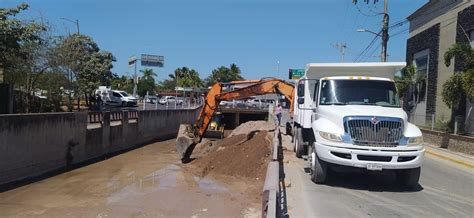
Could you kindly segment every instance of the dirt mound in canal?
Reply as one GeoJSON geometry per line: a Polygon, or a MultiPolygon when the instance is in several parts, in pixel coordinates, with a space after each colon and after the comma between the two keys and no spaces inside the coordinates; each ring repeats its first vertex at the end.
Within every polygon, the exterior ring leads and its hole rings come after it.
{"type": "Polygon", "coordinates": [[[250,178],[254,180],[258,179],[262,181],[265,176],[267,164],[270,160],[271,152],[271,144],[273,132],[270,133],[266,130],[256,130],[248,128],[248,126],[254,126],[261,127],[267,123],[263,121],[249,121],[252,122],[260,122],[260,124],[254,125],[247,124],[246,130],[240,128],[237,132],[245,134],[231,135],[217,142],[204,141],[196,147],[198,155],[195,160],[191,162],[191,166],[198,176],[203,177],[209,174],[222,175],[250,178]]]}
{"type": "Polygon", "coordinates": [[[232,133],[228,136],[234,136],[243,134],[247,135],[251,133],[253,131],[270,131],[274,129],[275,128],[275,124],[271,122],[265,121],[249,121],[240,125],[232,131],[232,133]]]}

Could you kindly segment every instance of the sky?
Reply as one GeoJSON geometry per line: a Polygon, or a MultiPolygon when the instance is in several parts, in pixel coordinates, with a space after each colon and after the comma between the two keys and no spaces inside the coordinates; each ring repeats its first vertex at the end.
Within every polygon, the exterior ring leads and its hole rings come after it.
{"type": "MultiPolygon", "coordinates": [[[[65,35],[77,31],[74,23],[62,19],[79,20],[81,34],[89,35],[96,41],[101,49],[111,51],[117,59],[112,70],[117,75],[133,75],[134,69],[128,67],[127,60],[130,56],[143,54],[164,55],[166,65],[162,68],[154,68],[158,80],[166,79],[176,68],[185,66],[197,70],[202,78],[207,77],[213,69],[234,63],[240,66],[244,79],[259,79],[265,77],[276,77],[284,79],[288,78],[288,69],[303,69],[307,63],[324,62],[341,62],[340,51],[333,46],[337,43],[347,43],[345,61],[380,61],[380,38],[364,56],[357,58],[375,36],[365,32],[356,32],[357,29],[366,29],[376,32],[380,31],[382,16],[376,14],[383,9],[383,0],[379,0],[377,4],[366,4],[361,0],[357,6],[352,4],[352,0],[28,0],[0,0],[0,7],[14,7],[24,1],[31,6],[21,17],[25,19],[44,19],[52,25],[54,35],[65,35]]],[[[404,61],[408,34],[408,23],[392,28],[388,49],[388,61],[404,61]]],[[[429,0],[389,0],[390,25],[402,21],[429,0]]]]}

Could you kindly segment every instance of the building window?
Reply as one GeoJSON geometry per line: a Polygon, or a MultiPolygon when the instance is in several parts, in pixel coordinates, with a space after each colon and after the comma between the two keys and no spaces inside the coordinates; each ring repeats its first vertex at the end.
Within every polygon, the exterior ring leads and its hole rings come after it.
{"type": "Polygon", "coordinates": [[[415,53],[414,56],[413,60],[413,64],[416,68],[416,73],[415,96],[415,102],[421,102],[426,100],[427,86],[428,71],[429,61],[429,49],[425,49],[425,50],[415,53]]]}

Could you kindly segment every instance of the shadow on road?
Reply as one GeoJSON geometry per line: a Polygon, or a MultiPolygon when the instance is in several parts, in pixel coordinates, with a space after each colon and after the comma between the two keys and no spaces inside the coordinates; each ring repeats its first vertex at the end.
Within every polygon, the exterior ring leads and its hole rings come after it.
{"type": "Polygon", "coordinates": [[[406,188],[401,185],[399,180],[396,175],[395,171],[386,170],[379,172],[369,171],[343,167],[345,168],[334,170],[329,171],[329,176],[326,183],[328,186],[344,188],[359,190],[365,190],[373,192],[418,192],[423,190],[423,188],[420,184],[414,189],[410,189],[406,188]]]}

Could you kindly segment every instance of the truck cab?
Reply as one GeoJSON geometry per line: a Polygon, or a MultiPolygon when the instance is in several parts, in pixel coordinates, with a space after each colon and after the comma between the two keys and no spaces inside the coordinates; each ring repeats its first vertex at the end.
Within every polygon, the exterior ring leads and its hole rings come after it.
{"type": "Polygon", "coordinates": [[[326,179],[328,168],[340,166],[376,171],[387,170],[394,170],[402,183],[405,187],[413,188],[417,186],[420,174],[420,170],[424,157],[423,139],[420,129],[408,122],[407,115],[401,106],[394,80],[394,74],[407,64],[401,62],[391,63],[345,63],[307,64],[304,77],[298,79],[295,95],[293,130],[295,151],[297,157],[306,157],[311,171],[311,179],[316,183],[324,183],[326,179]]]}

